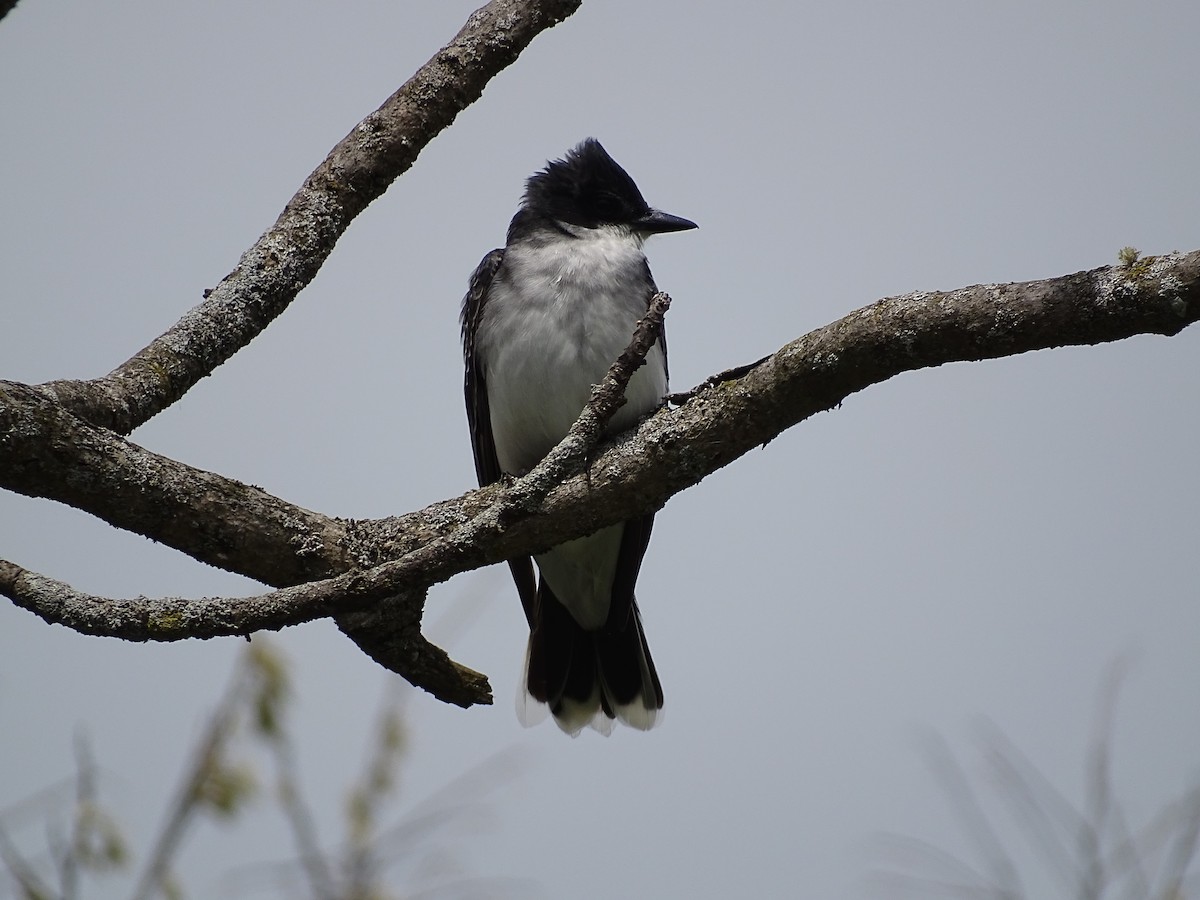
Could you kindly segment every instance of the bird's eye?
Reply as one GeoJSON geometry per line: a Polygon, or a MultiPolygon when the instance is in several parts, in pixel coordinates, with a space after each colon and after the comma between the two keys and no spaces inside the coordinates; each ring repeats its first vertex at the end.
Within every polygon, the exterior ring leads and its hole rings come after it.
{"type": "Polygon", "coordinates": [[[594,213],[599,221],[610,223],[622,221],[626,216],[626,204],[623,198],[611,191],[601,191],[594,196],[591,206],[594,213]]]}

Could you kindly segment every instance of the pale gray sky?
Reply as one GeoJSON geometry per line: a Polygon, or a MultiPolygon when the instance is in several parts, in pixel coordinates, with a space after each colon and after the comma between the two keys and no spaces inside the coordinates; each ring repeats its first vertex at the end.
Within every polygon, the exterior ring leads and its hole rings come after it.
{"type": "MultiPolygon", "coordinates": [[[[1156,338],[913,373],[854,397],[674,499],[660,515],[638,588],[646,628],[667,696],[665,722],[654,732],[566,738],[550,725],[524,731],[513,713],[526,630],[515,592],[499,567],[435,589],[433,614],[462,594],[485,594],[478,620],[451,648],[456,658],[491,675],[498,705],[465,712],[416,695],[406,791],[417,799],[496,750],[515,745],[527,768],[496,795],[492,831],[461,838],[470,872],[533,878],[548,897],[872,897],[873,835],[895,830],[967,855],[969,848],[922,756],[923,731],[943,733],[972,761],[972,723],[987,715],[1076,801],[1098,690],[1114,658],[1129,657],[1115,741],[1117,787],[1135,824],[1200,780],[1200,610],[1196,554],[1200,538],[1200,331],[1156,338]]],[[[535,42],[350,230],[315,282],[262,337],[132,438],[158,452],[241,479],[321,512],[362,518],[394,514],[465,491],[474,483],[461,391],[457,309],[472,267],[500,242],[528,174],[588,134],[600,138],[656,206],[700,222],[700,230],[650,242],[656,280],[675,300],[668,319],[674,387],[683,388],[890,293],[1045,277],[1110,263],[1125,244],[1150,253],[1200,248],[1195,2],[1093,2],[745,4],[594,2],[535,42]]],[[[0,24],[0,269],[0,377],[32,381],[103,374],[161,332],[227,273],[330,147],[459,28],[472,2],[120,4],[26,0],[0,24]]],[[[151,829],[184,751],[227,677],[236,641],[145,647],[78,636],[0,603],[0,808],[71,771],[71,733],[84,724],[107,773],[102,788],[135,840],[151,829]]],[[[55,505],[0,494],[0,556],[106,595],[252,593],[256,586],[55,505]]],[[[327,839],[385,675],[326,622],[290,629],[276,639],[297,665],[302,760],[327,839]]],[[[180,866],[193,896],[220,896],[227,866],[289,853],[283,830],[267,815],[245,832],[199,834],[180,866]]],[[[1054,896],[1035,874],[1030,895],[1054,896]]]]}

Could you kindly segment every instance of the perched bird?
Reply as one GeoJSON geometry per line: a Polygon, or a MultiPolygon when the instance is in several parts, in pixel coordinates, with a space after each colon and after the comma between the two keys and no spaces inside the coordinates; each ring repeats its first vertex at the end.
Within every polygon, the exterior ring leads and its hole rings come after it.
{"type": "MultiPolygon", "coordinates": [[[[594,139],[587,139],[528,179],[521,206],[509,224],[505,248],[489,252],[474,272],[462,308],[466,404],[479,485],[528,472],[565,436],[588,402],[591,390],[628,344],[656,289],[642,247],[649,235],[697,228],[694,222],[650,208],[632,179],[594,139]]],[[[540,576],[536,581],[529,556],[508,561],[530,626],[525,681],[528,699],[518,708],[527,724],[539,716],[528,698],[548,706],[560,728],[574,736],[587,724],[606,734],[616,718],[642,730],[652,727],[663,704],[662,690],[643,632],[634,594],[635,581],[650,537],[653,515],[645,515],[568,542],[534,557],[540,576]]],[[[626,401],[609,422],[609,434],[625,431],[664,402],[668,381],[665,334],[652,348],[626,388],[626,401]]]]}

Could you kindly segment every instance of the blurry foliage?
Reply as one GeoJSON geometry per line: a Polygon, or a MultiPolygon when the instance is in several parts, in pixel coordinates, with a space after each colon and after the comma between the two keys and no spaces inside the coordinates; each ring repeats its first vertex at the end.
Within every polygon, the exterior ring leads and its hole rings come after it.
{"type": "Polygon", "coordinates": [[[1117,665],[1102,692],[1098,724],[1086,768],[1083,805],[1073,804],[993,723],[985,723],[979,736],[988,792],[977,789],[944,740],[933,735],[928,743],[928,758],[967,840],[973,845],[978,861],[968,861],[923,840],[897,835],[885,836],[885,848],[898,866],[874,874],[885,896],[970,898],[974,900],[1029,900],[1046,895],[1037,892],[1037,884],[1050,879],[1059,885],[1051,896],[1068,900],[1197,900],[1200,896],[1200,872],[1194,871],[1200,842],[1200,785],[1168,804],[1140,828],[1132,828],[1114,791],[1112,772],[1113,719],[1123,666],[1117,665]]]}
{"type": "MultiPolygon", "coordinates": [[[[248,866],[227,876],[225,894],[311,897],[320,900],[398,900],[403,897],[526,897],[540,893],[532,882],[462,877],[453,858],[450,830],[487,820],[487,793],[516,774],[515,756],[503,752],[464,774],[392,822],[387,814],[397,802],[408,741],[404,714],[405,686],[392,681],[376,719],[361,772],[346,792],[342,840],[331,850],[320,842],[315,819],[305,801],[286,715],[292,694],[286,659],[268,642],[257,636],[240,656],[228,686],[197,743],[134,884],[133,898],[184,898],[188,895],[172,867],[191,825],[204,819],[230,822],[264,794],[275,800],[289,825],[297,855],[294,859],[248,866]],[[246,755],[255,748],[267,754],[275,790],[263,790],[246,755]],[[406,864],[410,869],[401,880],[394,873],[406,864]]],[[[1140,828],[1132,829],[1114,793],[1111,770],[1113,722],[1119,671],[1106,688],[1088,766],[1084,804],[1074,806],[995,725],[987,725],[980,739],[991,805],[941,738],[929,741],[930,764],[979,860],[970,862],[925,841],[891,834],[884,845],[897,865],[875,874],[885,896],[985,900],[1029,900],[1036,875],[1021,854],[1024,848],[1060,885],[1053,897],[1074,900],[1200,900],[1200,874],[1193,871],[1200,842],[1200,786],[1182,795],[1140,828]],[[997,808],[1012,822],[1006,831],[997,808]]],[[[96,766],[83,736],[76,739],[76,775],[0,811],[0,858],[10,886],[0,885],[0,895],[30,900],[71,900],[82,896],[81,881],[132,869],[134,855],[125,836],[97,799],[96,766]],[[45,825],[47,849],[35,857],[21,851],[10,837],[11,828],[33,819],[45,825]]]]}
{"type": "Polygon", "coordinates": [[[241,653],[229,683],[183,769],[180,784],[143,859],[136,868],[128,839],[97,799],[95,766],[85,739],[76,739],[76,775],[0,811],[0,858],[9,885],[0,884],[0,895],[30,900],[74,900],[82,895],[81,880],[137,871],[130,895],[137,900],[184,898],[189,895],[172,867],[192,826],[204,820],[232,822],[254,802],[269,793],[287,820],[298,856],[293,860],[255,865],[229,876],[227,893],[311,897],[321,900],[391,900],[402,897],[495,897],[537,894],[536,886],[526,882],[463,878],[449,858],[447,829],[481,819],[488,792],[515,774],[511,754],[499,754],[461,776],[391,825],[384,822],[398,795],[401,769],[407,745],[404,711],[405,688],[393,680],[377,718],[363,770],[347,793],[343,840],[332,850],[321,845],[316,822],[304,799],[294,743],[285,722],[292,695],[287,661],[273,645],[259,635],[241,653]],[[47,848],[38,855],[19,848],[9,832],[32,819],[46,827],[47,848]],[[273,793],[263,790],[250,760],[255,750],[266,755],[275,783],[273,793]],[[385,878],[402,864],[425,865],[408,873],[411,891],[401,892],[388,885],[385,878]]]}

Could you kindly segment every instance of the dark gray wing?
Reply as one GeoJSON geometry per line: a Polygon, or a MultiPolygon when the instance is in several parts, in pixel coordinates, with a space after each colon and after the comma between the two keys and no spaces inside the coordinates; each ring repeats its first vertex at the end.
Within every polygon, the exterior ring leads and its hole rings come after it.
{"type": "Polygon", "coordinates": [[[496,454],[492,432],[485,379],[476,351],[475,338],[487,298],[490,285],[503,260],[504,250],[496,249],[486,255],[471,276],[468,292],[464,298],[460,317],[461,321],[465,368],[464,388],[467,414],[473,449],[475,466],[479,485],[486,486],[500,479],[501,473],[496,454]]]}
{"type": "MultiPolygon", "coordinates": [[[[469,287],[462,306],[461,321],[465,368],[464,389],[467,415],[477,476],[480,487],[499,481],[502,474],[496,453],[492,429],[485,377],[476,349],[475,339],[482,314],[487,301],[489,288],[503,261],[504,249],[496,249],[486,255],[471,276],[469,287]]],[[[536,584],[531,557],[527,556],[509,560],[509,565],[528,620],[532,624],[536,599],[536,584]]]]}

